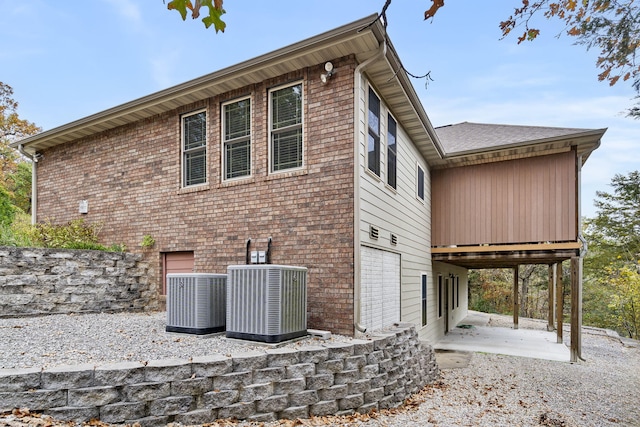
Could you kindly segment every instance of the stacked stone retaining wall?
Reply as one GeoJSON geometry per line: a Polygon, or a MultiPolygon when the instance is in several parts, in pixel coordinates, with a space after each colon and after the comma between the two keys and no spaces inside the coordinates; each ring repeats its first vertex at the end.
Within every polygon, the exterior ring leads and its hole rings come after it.
{"type": "Polygon", "coordinates": [[[204,424],[220,418],[235,418],[241,420],[268,421],[326,415],[361,413],[398,406],[409,396],[437,379],[439,373],[432,348],[419,340],[415,328],[407,323],[366,340],[354,340],[348,343],[329,343],[295,349],[275,349],[230,356],[214,355],[186,360],[162,360],[145,363],[127,362],[98,366],[88,365],[43,369],[0,369],[0,412],[24,407],[51,415],[58,419],[80,422],[96,419],[109,423],[139,423],[143,426],[164,425],[171,422],[186,424],[204,424]]]}
{"type": "Polygon", "coordinates": [[[140,254],[106,252],[100,251],[5,247],[0,247],[0,316],[7,317],[44,314],[139,310],[156,309],[157,299],[155,293],[151,291],[148,273],[149,267],[140,254]]]}

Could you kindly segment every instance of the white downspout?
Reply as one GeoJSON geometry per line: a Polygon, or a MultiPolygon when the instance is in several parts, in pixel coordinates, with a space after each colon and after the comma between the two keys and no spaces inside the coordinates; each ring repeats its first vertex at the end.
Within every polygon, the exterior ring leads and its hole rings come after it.
{"type": "Polygon", "coordinates": [[[31,202],[31,212],[32,210],[31,219],[31,223],[36,225],[37,219],[37,175],[36,171],[38,159],[35,155],[31,155],[24,150],[24,146],[20,143],[18,146],[18,151],[24,156],[28,158],[32,161],[32,179],[31,202]]]}
{"type": "Polygon", "coordinates": [[[362,87],[362,72],[365,67],[380,57],[386,55],[387,48],[386,41],[383,41],[377,53],[372,57],[359,64],[354,71],[354,326],[357,331],[362,332],[366,332],[366,327],[360,324],[361,316],[361,278],[360,269],[361,265],[360,252],[360,197],[359,193],[360,185],[360,123],[359,119],[360,115],[360,95],[362,87]]]}

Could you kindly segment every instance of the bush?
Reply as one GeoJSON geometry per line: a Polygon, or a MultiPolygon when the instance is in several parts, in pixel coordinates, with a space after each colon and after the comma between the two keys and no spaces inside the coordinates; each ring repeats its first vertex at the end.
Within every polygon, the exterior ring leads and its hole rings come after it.
{"type": "Polygon", "coordinates": [[[10,226],[14,219],[17,209],[11,202],[9,193],[2,187],[0,187],[0,226],[10,226]]]}
{"type": "Polygon", "coordinates": [[[31,247],[41,246],[38,241],[34,237],[34,227],[30,224],[31,216],[19,210],[17,210],[12,224],[0,225],[0,246],[31,247]]]}
{"type": "Polygon", "coordinates": [[[83,249],[87,249],[92,245],[98,245],[98,235],[102,226],[98,223],[89,224],[82,219],[77,219],[71,221],[64,225],[57,225],[53,224],[48,220],[43,223],[39,223],[35,225],[35,231],[36,237],[41,243],[43,247],[52,248],[83,249]]]}
{"type": "Polygon", "coordinates": [[[35,247],[93,250],[116,252],[125,252],[127,248],[122,244],[115,244],[108,246],[99,243],[98,238],[99,231],[103,226],[99,223],[90,224],[81,219],[73,220],[64,225],[55,225],[49,221],[35,225],[30,225],[30,216],[19,210],[12,225],[0,225],[0,246],[35,247]]]}

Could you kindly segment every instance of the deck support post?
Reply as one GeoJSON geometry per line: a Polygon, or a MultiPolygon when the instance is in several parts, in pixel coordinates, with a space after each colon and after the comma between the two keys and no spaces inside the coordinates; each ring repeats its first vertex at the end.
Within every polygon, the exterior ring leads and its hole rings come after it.
{"type": "Polygon", "coordinates": [[[582,288],[581,265],[581,258],[577,257],[571,257],[571,319],[570,362],[577,362],[579,357],[581,359],[581,337],[582,315],[582,288]]]}
{"type": "Polygon", "coordinates": [[[513,324],[514,322],[513,328],[518,330],[519,326],[518,324],[519,320],[519,297],[518,293],[519,277],[519,266],[515,266],[513,274],[513,293],[514,297],[513,312],[513,324]]]}
{"type": "Polygon", "coordinates": [[[562,262],[556,263],[556,299],[556,319],[557,343],[562,344],[563,342],[563,299],[564,301],[563,292],[563,279],[562,262]]]}
{"type": "Polygon", "coordinates": [[[554,314],[554,299],[555,291],[554,287],[555,283],[554,273],[555,271],[554,264],[549,264],[548,269],[548,321],[547,330],[551,332],[555,329],[554,314]]]}

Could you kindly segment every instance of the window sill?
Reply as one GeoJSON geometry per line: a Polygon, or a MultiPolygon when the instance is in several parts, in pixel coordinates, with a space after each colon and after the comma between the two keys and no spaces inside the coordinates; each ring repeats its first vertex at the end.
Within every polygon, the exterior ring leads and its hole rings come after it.
{"type": "Polygon", "coordinates": [[[224,188],[247,184],[255,184],[256,180],[253,176],[246,176],[248,177],[236,178],[222,181],[218,186],[218,188],[224,188]]]}
{"type": "Polygon", "coordinates": [[[268,181],[276,179],[287,178],[306,175],[308,174],[308,170],[305,168],[300,169],[296,169],[288,171],[272,172],[266,177],[266,181],[268,181]]]}
{"type": "Polygon", "coordinates": [[[208,183],[204,184],[203,184],[180,188],[177,192],[177,194],[188,194],[196,192],[205,191],[210,189],[210,185],[208,183]]]}
{"type": "Polygon", "coordinates": [[[369,168],[365,166],[365,173],[370,177],[379,182],[382,182],[382,178],[373,171],[369,169],[369,168]]]}

